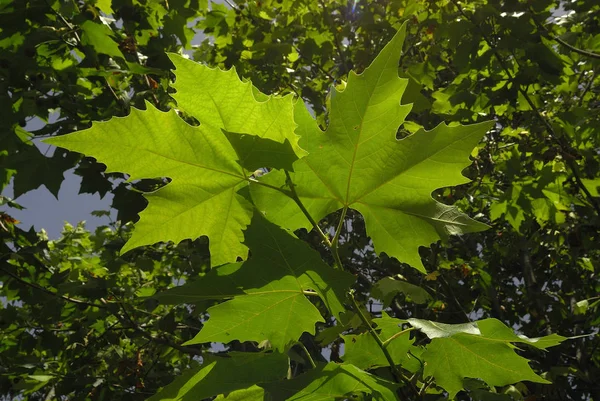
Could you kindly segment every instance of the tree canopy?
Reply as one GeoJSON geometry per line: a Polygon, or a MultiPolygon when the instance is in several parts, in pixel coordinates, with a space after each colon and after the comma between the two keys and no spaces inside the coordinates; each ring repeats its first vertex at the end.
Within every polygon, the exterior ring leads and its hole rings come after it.
{"type": "Polygon", "coordinates": [[[443,400],[600,400],[600,279],[600,133],[600,6],[596,1],[404,0],[300,0],[232,1],[185,0],[0,0],[0,378],[0,399],[53,400],[443,400]],[[43,186],[56,197],[68,170],[82,177],[80,193],[112,194],[117,220],[90,231],[83,224],[66,224],[60,238],[49,238],[42,227],[30,227],[11,217],[21,195],[43,186]],[[44,122],[40,130],[25,130],[32,120],[44,122]]]}

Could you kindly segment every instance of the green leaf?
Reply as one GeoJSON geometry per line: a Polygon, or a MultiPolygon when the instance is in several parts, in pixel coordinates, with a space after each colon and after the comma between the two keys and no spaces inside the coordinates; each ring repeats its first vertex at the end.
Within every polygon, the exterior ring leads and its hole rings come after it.
{"type": "Polygon", "coordinates": [[[236,161],[237,155],[220,129],[213,131],[204,126],[193,127],[184,122],[174,111],[164,113],[148,104],[146,111],[132,109],[131,114],[124,118],[114,118],[106,122],[95,122],[90,129],[58,137],[44,140],[48,143],[88,155],[107,165],[107,172],[127,172],[131,180],[169,176],[172,182],[155,192],[144,194],[150,204],[142,213],[132,236],[120,252],[124,253],[138,246],[153,244],[160,241],[172,241],[177,243],[187,238],[194,239],[203,235],[208,235],[212,266],[247,257],[247,248],[241,244],[243,237],[242,230],[249,224],[253,212],[250,204],[237,192],[246,180],[245,172],[236,161]]]}
{"type": "Polygon", "coordinates": [[[315,401],[340,399],[353,394],[371,394],[374,400],[387,401],[398,400],[395,391],[397,385],[363,371],[352,365],[340,365],[333,363],[329,363],[288,381],[263,384],[262,386],[271,395],[273,400],[302,401],[315,401]]]}
{"type": "Polygon", "coordinates": [[[390,305],[393,299],[397,294],[402,293],[409,297],[411,301],[418,304],[422,304],[426,303],[432,299],[431,295],[423,288],[401,280],[397,280],[390,277],[386,277],[374,284],[371,294],[376,298],[381,299],[386,306],[390,305]]]}
{"type": "MultiPolygon", "coordinates": [[[[362,369],[370,369],[380,367],[389,366],[387,359],[379,346],[371,334],[367,332],[357,335],[350,335],[342,336],[345,344],[345,353],[343,357],[344,362],[350,364],[362,369]]],[[[405,364],[410,365],[417,360],[408,353],[413,347],[413,341],[410,337],[410,333],[406,332],[391,340],[386,347],[392,358],[395,364],[404,366],[405,364]]],[[[382,318],[377,318],[372,321],[375,325],[381,339],[385,342],[393,336],[402,331],[400,325],[406,321],[389,317],[385,312],[382,312],[382,318]]]]}
{"type": "Polygon", "coordinates": [[[265,167],[293,171],[293,163],[298,159],[288,139],[282,144],[278,142],[252,135],[232,133],[224,130],[224,133],[237,153],[239,164],[246,169],[252,171],[265,167]]]}
{"type": "Polygon", "coordinates": [[[514,331],[497,319],[491,318],[480,320],[476,322],[460,324],[447,324],[412,318],[407,320],[411,325],[424,333],[431,339],[449,337],[459,333],[463,333],[482,336],[495,341],[501,341],[507,343],[515,342],[528,344],[539,349],[544,349],[559,344],[567,338],[556,334],[537,338],[531,338],[521,335],[516,335],[514,331]]]}
{"type": "Polygon", "coordinates": [[[598,179],[581,179],[581,180],[584,185],[588,190],[592,196],[596,197],[600,197],[600,191],[599,193],[598,189],[600,186],[600,178],[596,178],[598,179]]]}
{"type": "Polygon", "coordinates": [[[497,319],[491,318],[477,321],[477,324],[482,336],[499,341],[524,343],[539,349],[546,349],[546,348],[558,345],[567,338],[556,334],[552,334],[547,336],[535,338],[531,338],[521,335],[516,335],[513,330],[497,319]]]}
{"type": "Polygon", "coordinates": [[[168,54],[176,68],[175,72],[176,80],[173,86],[177,91],[173,96],[180,108],[200,121],[200,123],[213,129],[223,129],[229,132],[253,135],[283,144],[288,140],[298,157],[303,157],[307,153],[298,146],[298,139],[293,122],[293,100],[291,95],[283,97],[277,96],[268,96],[255,89],[250,82],[241,82],[234,68],[227,71],[213,69],[187,59],[175,54],[168,54]]]}
{"type": "Polygon", "coordinates": [[[477,378],[481,379],[491,386],[501,386],[524,380],[542,383],[550,383],[533,372],[529,366],[526,359],[521,357],[514,352],[513,342],[524,343],[543,349],[561,343],[565,338],[554,334],[550,336],[532,339],[522,336],[516,336],[512,330],[497,319],[485,319],[475,323],[457,324],[445,324],[417,319],[408,319],[409,323],[426,334],[432,341],[427,347],[422,356],[426,363],[424,375],[435,377],[437,384],[449,392],[451,398],[463,388],[463,378],[477,378]]]}
{"type": "Polygon", "coordinates": [[[98,9],[99,9],[106,14],[109,15],[113,14],[112,5],[112,0],[97,0],[95,4],[98,9]]]}
{"type": "Polygon", "coordinates": [[[407,320],[411,325],[424,333],[431,339],[448,337],[460,333],[479,335],[480,331],[476,323],[452,324],[447,324],[419,319],[411,318],[407,320]]]}
{"type": "Polygon", "coordinates": [[[264,389],[256,385],[255,385],[245,389],[233,391],[225,395],[220,395],[215,398],[215,401],[264,401],[265,394],[264,389]]]}
{"type": "Polygon", "coordinates": [[[81,40],[83,45],[87,45],[92,47],[96,53],[102,53],[112,57],[125,58],[122,53],[117,43],[112,39],[113,31],[107,26],[103,24],[94,22],[87,20],[81,26],[82,32],[82,36],[81,40]]]}
{"type": "Polygon", "coordinates": [[[331,268],[321,261],[320,255],[306,244],[262,217],[257,212],[245,234],[245,244],[251,249],[252,255],[247,262],[222,266],[212,270],[199,280],[165,292],[156,296],[162,303],[191,303],[213,299],[227,299],[228,301],[208,309],[210,317],[198,335],[187,343],[192,344],[208,342],[257,341],[268,340],[275,349],[281,350],[298,339],[303,332],[315,333],[315,322],[323,320],[318,310],[306,299],[304,291],[311,290],[316,292],[335,317],[345,310],[342,301],[347,291],[354,281],[353,275],[331,268]]]}
{"type": "MultiPolygon", "coordinates": [[[[418,251],[419,246],[426,246],[449,235],[485,230],[487,226],[471,219],[456,208],[436,202],[430,195],[435,189],[469,182],[460,172],[470,164],[469,156],[472,150],[491,126],[492,122],[463,126],[448,126],[443,123],[431,131],[421,130],[401,140],[396,139],[397,129],[404,121],[412,106],[399,103],[409,81],[398,77],[398,64],[405,35],[405,24],[365,71],[360,75],[350,72],[346,89],[332,95],[328,129],[323,134],[302,103],[296,103],[295,120],[299,127],[297,132],[302,135],[300,145],[310,153],[295,163],[292,178],[297,194],[316,221],[341,208],[354,208],[364,216],[368,234],[372,239],[377,253],[383,252],[425,272],[418,251]]],[[[292,229],[309,226],[307,221],[284,196],[264,187],[253,185],[251,191],[255,204],[272,221],[292,229]]],[[[283,186],[282,173],[270,173],[263,178],[264,182],[276,186],[283,186]]]]}
{"type": "Polygon", "coordinates": [[[507,343],[497,341],[477,335],[458,333],[450,337],[434,338],[428,346],[422,356],[426,364],[424,372],[425,377],[434,376],[436,384],[448,391],[451,399],[463,388],[463,378],[477,378],[481,379],[491,386],[502,386],[525,380],[541,383],[550,383],[536,374],[528,364],[528,360],[516,354],[511,346],[507,343]]]}
{"type": "Polygon", "coordinates": [[[276,381],[285,376],[288,368],[288,359],[286,355],[277,353],[241,353],[231,352],[228,357],[206,356],[203,365],[199,368],[187,371],[156,394],[148,399],[148,401],[186,401],[199,400],[236,390],[247,388],[255,384],[276,381]]]}

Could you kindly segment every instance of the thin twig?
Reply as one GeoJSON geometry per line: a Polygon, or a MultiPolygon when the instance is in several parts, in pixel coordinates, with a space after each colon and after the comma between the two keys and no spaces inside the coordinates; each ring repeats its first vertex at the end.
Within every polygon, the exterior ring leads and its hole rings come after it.
{"type": "Polygon", "coordinates": [[[73,298],[63,295],[59,294],[33,283],[27,281],[22,279],[13,273],[7,270],[0,266],[0,270],[10,276],[14,279],[25,285],[43,292],[47,294],[64,300],[71,303],[104,309],[108,308],[107,306],[100,304],[93,303],[73,298]]]}
{"type": "Polygon", "coordinates": [[[184,353],[195,356],[204,354],[202,350],[197,348],[185,346],[180,345],[168,339],[154,336],[150,333],[140,327],[131,317],[125,307],[123,303],[120,303],[121,309],[126,317],[121,316],[118,314],[113,313],[114,316],[123,324],[128,322],[131,326],[130,328],[149,340],[156,343],[168,346],[181,352],[184,353]]]}
{"type": "Polygon", "coordinates": [[[553,40],[566,47],[574,52],[590,58],[600,59],[600,54],[578,48],[568,43],[556,36],[551,33],[545,26],[538,22],[535,17],[535,13],[531,7],[530,8],[531,16],[533,21],[536,25],[549,39],[553,40]]]}

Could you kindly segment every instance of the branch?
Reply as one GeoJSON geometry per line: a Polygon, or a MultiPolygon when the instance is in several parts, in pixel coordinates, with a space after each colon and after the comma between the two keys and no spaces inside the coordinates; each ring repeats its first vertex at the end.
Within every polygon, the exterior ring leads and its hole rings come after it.
{"type": "Polygon", "coordinates": [[[130,327],[127,327],[137,332],[149,340],[158,344],[165,345],[184,353],[195,356],[204,354],[202,350],[197,348],[179,345],[173,341],[166,338],[156,337],[139,326],[131,317],[127,311],[123,303],[119,303],[124,313],[125,317],[121,316],[118,314],[112,313],[122,324],[129,323],[130,327]]]}
{"type": "Polygon", "coordinates": [[[534,11],[530,8],[531,15],[533,21],[540,30],[544,33],[546,37],[557,42],[565,47],[566,47],[574,52],[590,58],[600,59],[600,54],[581,49],[569,44],[558,37],[552,34],[547,28],[537,21],[534,11]]]}
{"type": "Polygon", "coordinates": [[[22,279],[18,276],[2,267],[0,267],[0,270],[14,279],[25,285],[35,289],[43,292],[47,294],[64,300],[65,301],[79,305],[84,305],[98,308],[103,309],[107,309],[107,306],[105,305],[93,303],[73,298],[63,295],[54,292],[38,285],[27,281],[22,279]]]}

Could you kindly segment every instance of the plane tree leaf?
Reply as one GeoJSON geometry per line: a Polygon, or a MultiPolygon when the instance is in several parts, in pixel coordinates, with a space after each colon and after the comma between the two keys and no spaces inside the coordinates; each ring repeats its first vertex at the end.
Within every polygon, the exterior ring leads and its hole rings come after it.
{"type": "MultiPolygon", "coordinates": [[[[364,72],[360,75],[350,72],[346,88],[342,91],[332,88],[329,124],[325,132],[320,130],[302,102],[296,103],[295,117],[301,137],[300,144],[310,154],[294,163],[292,179],[297,193],[316,221],[341,208],[352,208],[362,213],[377,253],[383,252],[425,272],[417,250],[449,235],[485,230],[487,226],[469,218],[455,207],[442,204],[432,198],[431,193],[438,188],[462,184],[469,181],[460,172],[470,164],[469,154],[493,123],[489,122],[464,126],[449,126],[442,124],[430,131],[421,130],[401,140],[396,140],[396,133],[412,106],[400,103],[409,81],[398,77],[398,64],[405,35],[404,25],[364,72]]],[[[256,186],[251,190],[254,201],[269,219],[289,228],[310,227],[305,218],[297,213],[285,197],[267,188],[256,186]]],[[[265,182],[279,186],[283,184],[282,173],[264,177],[265,182]]]]}
{"type": "Polygon", "coordinates": [[[225,265],[214,269],[198,280],[156,295],[157,299],[164,303],[192,303],[214,299],[222,299],[227,301],[207,309],[210,317],[198,335],[187,343],[192,344],[209,342],[258,341],[268,340],[274,349],[281,350],[298,339],[303,332],[314,333],[315,323],[324,321],[318,310],[306,297],[306,291],[313,291],[317,294],[335,317],[344,311],[343,301],[345,293],[355,280],[353,276],[328,266],[321,260],[320,255],[305,243],[256,213],[252,222],[245,231],[245,244],[250,248],[252,255],[247,262],[225,265]]]}
{"type": "Polygon", "coordinates": [[[462,324],[445,324],[417,319],[408,319],[409,323],[423,332],[432,340],[422,355],[425,365],[424,375],[428,377],[433,376],[439,386],[449,392],[451,399],[464,387],[463,382],[464,378],[476,378],[482,380],[491,386],[502,386],[525,380],[541,383],[550,383],[535,373],[528,364],[528,360],[518,355],[515,351],[512,343],[525,343],[537,348],[542,349],[558,344],[566,338],[556,335],[533,339],[516,335],[512,330],[497,319],[485,319],[477,322],[462,324]]]}
{"type": "Polygon", "coordinates": [[[340,365],[333,363],[328,363],[310,371],[291,380],[274,383],[268,383],[261,385],[274,400],[301,401],[314,401],[343,399],[347,396],[355,394],[371,394],[374,400],[385,401],[398,400],[395,391],[397,385],[363,371],[352,365],[340,365]]]}
{"type": "Polygon", "coordinates": [[[422,355],[426,365],[424,372],[425,377],[434,377],[437,385],[445,389],[452,399],[463,387],[463,378],[479,378],[491,386],[502,386],[525,380],[541,383],[550,383],[536,374],[529,365],[528,360],[516,354],[513,348],[508,343],[500,342],[481,336],[469,334],[459,333],[452,336],[433,339],[422,355]]]}
{"type": "Polygon", "coordinates": [[[285,354],[275,353],[241,353],[231,352],[228,357],[205,356],[201,367],[188,370],[153,396],[147,401],[185,401],[200,400],[217,395],[246,388],[256,384],[280,380],[286,375],[288,368],[288,359],[285,354]]]}
{"type": "MultiPolygon", "coordinates": [[[[383,310],[381,318],[372,319],[380,338],[384,341],[392,339],[386,347],[395,364],[400,365],[408,370],[415,371],[420,368],[420,364],[409,352],[421,353],[414,345],[409,332],[398,335],[402,332],[401,324],[406,321],[389,317],[383,310]]],[[[369,369],[386,366],[390,365],[381,349],[371,334],[367,332],[356,335],[348,335],[342,336],[345,344],[345,353],[343,357],[344,362],[355,366],[362,369],[369,369]]]]}
{"type": "Polygon", "coordinates": [[[483,336],[492,340],[508,343],[514,342],[527,344],[539,349],[544,349],[559,344],[567,338],[556,334],[536,338],[531,338],[521,335],[515,334],[513,330],[498,320],[493,318],[484,319],[475,322],[460,324],[447,324],[425,320],[412,318],[407,320],[411,325],[426,334],[430,339],[448,337],[460,333],[464,333],[483,336]]]}
{"type": "Polygon", "coordinates": [[[82,33],[82,44],[90,46],[98,53],[102,53],[114,57],[125,58],[118,45],[111,37],[113,35],[113,31],[107,26],[101,23],[98,23],[88,20],[81,25],[82,33]]]}
{"type": "MultiPolygon", "coordinates": [[[[162,241],[179,241],[204,235],[210,238],[211,264],[215,266],[247,257],[247,248],[241,244],[243,230],[250,221],[253,212],[250,203],[237,193],[250,175],[242,166],[255,166],[257,157],[266,148],[269,155],[280,152],[275,161],[283,163],[282,168],[291,167],[289,147],[296,158],[307,154],[298,145],[298,136],[295,132],[292,97],[267,96],[258,91],[248,82],[241,82],[234,69],[227,71],[209,68],[174,54],[169,55],[176,68],[175,98],[179,107],[200,122],[200,127],[193,127],[184,122],[174,111],[163,113],[148,104],[146,111],[133,109],[130,115],[124,118],[114,118],[107,122],[95,122],[90,129],[48,140],[49,143],[88,155],[107,165],[108,171],[129,173],[131,179],[168,177],[172,182],[155,193],[145,194],[150,204],[140,215],[134,234],[121,252],[162,241]],[[222,130],[260,137],[266,141],[259,144],[254,143],[254,150],[246,150],[239,156],[240,149],[236,141],[237,152],[222,130]],[[276,148],[269,140],[280,145],[276,148]]],[[[265,160],[270,165],[272,158],[265,160]]]]}
{"type": "Polygon", "coordinates": [[[219,130],[210,130],[207,126],[193,127],[183,121],[174,111],[162,112],[148,104],[146,111],[134,109],[126,118],[114,118],[106,122],[95,122],[91,128],[63,136],[47,139],[48,143],[90,156],[107,165],[107,172],[126,172],[132,180],[148,178],[167,177],[172,181],[156,192],[144,194],[150,204],[142,213],[132,236],[122,249],[123,253],[136,247],[169,240],[177,243],[188,238],[194,239],[203,235],[208,235],[212,266],[247,257],[247,248],[242,244],[244,228],[249,224],[253,213],[250,203],[237,193],[246,179],[246,173],[236,161],[237,155],[224,134],[219,130]]]}

